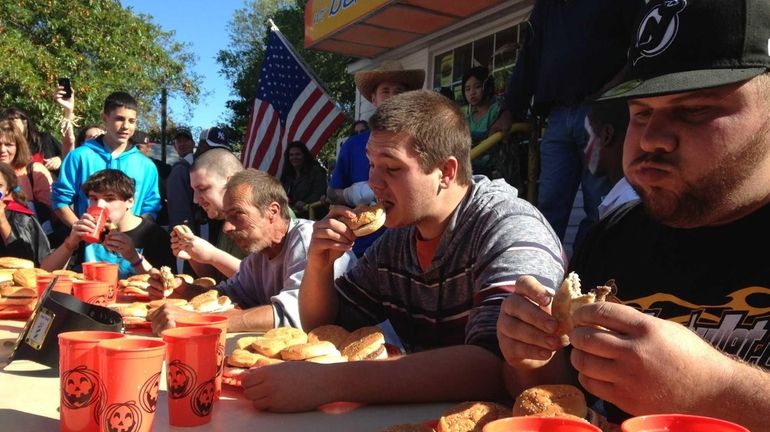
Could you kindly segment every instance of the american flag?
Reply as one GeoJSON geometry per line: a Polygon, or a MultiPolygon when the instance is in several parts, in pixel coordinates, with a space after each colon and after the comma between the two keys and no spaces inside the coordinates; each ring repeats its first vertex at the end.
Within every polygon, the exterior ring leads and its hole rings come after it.
{"type": "Polygon", "coordinates": [[[270,35],[260,76],[258,93],[251,112],[241,158],[244,168],[253,167],[279,177],[283,164],[283,153],[288,143],[294,141],[302,141],[308,148],[311,154],[316,156],[324,144],[344,120],[344,115],[305,68],[289,45],[276,29],[270,35]]]}

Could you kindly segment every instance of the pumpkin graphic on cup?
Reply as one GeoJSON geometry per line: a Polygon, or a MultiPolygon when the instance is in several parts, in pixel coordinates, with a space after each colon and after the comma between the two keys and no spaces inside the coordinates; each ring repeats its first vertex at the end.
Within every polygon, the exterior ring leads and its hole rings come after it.
{"type": "Polygon", "coordinates": [[[215,380],[213,379],[203,383],[195,389],[195,391],[191,399],[191,407],[194,414],[200,417],[204,417],[210,414],[211,412],[215,396],[215,380]]]}
{"type": "Polygon", "coordinates": [[[118,403],[110,405],[106,408],[104,416],[105,427],[108,432],[134,432],[140,429],[142,422],[142,414],[139,408],[134,401],[129,401],[124,403],[118,403]]]}
{"type": "Polygon", "coordinates": [[[192,391],[196,384],[197,378],[196,380],[197,375],[193,368],[177,359],[170,362],[167,368],[167,385],[170,399],[179,399],[185,397],[192,391]]]}
{"type": "Polygon", "coordinates": [[[62,392],[62,401],[67,408],[72,409],[77,409],[89,406],[97,401],[100,396],[100,383],[98,373],[81,365],[63,373],[61,378],[62,392]]]}
{"type": "Polygon", "coordinates": [[[152,413],[156,411],[159,391],[160,372],[151,376],[140,389],[139,400],[142,409],[148,413],[152,413]]]}

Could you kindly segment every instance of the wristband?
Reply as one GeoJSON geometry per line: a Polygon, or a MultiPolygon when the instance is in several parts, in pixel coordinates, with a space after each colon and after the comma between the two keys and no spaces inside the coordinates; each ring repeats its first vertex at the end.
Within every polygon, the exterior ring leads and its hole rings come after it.
{"type": "Polygon", "coordinates": [[[136,267],[140,265],[144,260],[144,258],[142,254],[138,254],[138,259],[135,261],[130,263],[132,267],[136,267]]]}

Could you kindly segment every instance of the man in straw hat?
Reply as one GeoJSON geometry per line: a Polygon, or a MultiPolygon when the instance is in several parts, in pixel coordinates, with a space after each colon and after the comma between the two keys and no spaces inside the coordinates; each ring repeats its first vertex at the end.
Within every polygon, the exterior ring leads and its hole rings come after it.
{"type": "MultiPolygon", "coordinates": [[[[352,207],[360,203],[368,203],[374,200],[374,196],[367,184],[369,177],[369,163],[365,151],[371,132],[367,130],[351,137],[342,146],[331,178],[327,198],[334,203],[348,205],[352,207]]],[[[360,94],[376,107],[386,100],[398,94],[408,91],[422,88],[425,77],[425,71],[418,69],[404,69],[399,63],[387,62],[377,69],[369,71],[362,71],[355,74],[355,83],[360,94]]],[[[382,233],[382,229],[374,233],[357,239],[353,247],[354,254],[360,257],[363,253],[382,233]]]]}
{"type": "Polygon", "coordinates": [[[607,216],[596,226],[569,265],[590,289],[614,277],[622,304],[604,302],[580,307],[571,315],[577,327],[568,333],[571,350],[562,349],[555,319],[549,314],[551,297],[535,279],[524,276],[517,281],[515,294],[505,300],[497,326],[502,351],[519,376],[511,382],[533,384],[578,380],[588,392],[606,401],[609,419],[619,424],[628,414],[683,413],[727,419],[755,431],[768,430],[767,415],[770,411],[770,308],[770,270],[766,255],[750,246],[766,247],[770,239],[770,7],[768,0],[660,0],[651,2],[632,29],[638,41],[631,45],[624,83],[605,93],[602,99],[625,99],[631,116],[624,145],[623,166],[626,178],[640,195],[642,203],[630,203],[607,216]]]}

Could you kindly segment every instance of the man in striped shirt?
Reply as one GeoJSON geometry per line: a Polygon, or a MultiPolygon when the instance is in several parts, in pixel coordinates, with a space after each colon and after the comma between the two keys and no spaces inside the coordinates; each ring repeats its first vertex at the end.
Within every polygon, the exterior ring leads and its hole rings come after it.
{"type": "Polygon", "coordinates": [[[553,290],[563,279],[564,266],[560,242],[541,214],[527,202],[517,198],[516,190],[502,181],[491,181],[482,176],[472,177],[469,158],[470,135],[462,113],[451,101],[432,91],[413,91],[398,95],[381,104],[370,121],[372,133],[366,149],[370,164],[369,184],[387,212],[387,231],[345,275],[334,281],[333,261],[351,248],[356,236],[338,218],[350,212],[345,207],[333,207],[326,219],[315,224],[299,301],[301,321],[306,331],[325,324],[336,323],[352,329],[389,320],[410,354],[393,361],[367,361],[326,365],[297,363],[253,370],[244,380],[245,394],[259,410],[286,411],[310,410],[321,404],[338,400],[373,403],[390,403],[498,399],[507,397],[502,378],[504,363],[497,343],[496,324],[501,302],[513,289],[513,283],[520,275],[531,275],[553,290]]]}

